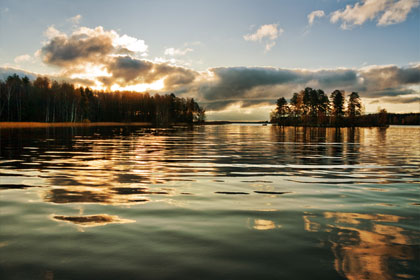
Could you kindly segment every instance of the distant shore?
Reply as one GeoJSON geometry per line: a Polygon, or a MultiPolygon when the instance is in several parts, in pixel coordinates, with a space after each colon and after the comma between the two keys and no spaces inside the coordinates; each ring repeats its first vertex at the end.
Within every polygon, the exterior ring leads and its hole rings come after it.
{"type": "MultiPolygon", "coordinates": [[[[150,127],[154,127],[159,126],[154,123],[150,122],[0,122],[0,128],[32,128],[55,127],[84,127],[107,126],[131,126],[150,127]]],[[[167,126],[177,126],[200,125],[213,125],[236,124],[269,124],[269,121],[205,121],[207,122],[193,123],[187,123],[181,122],[171,123],[167,126]]]]}
{"type": "Polygon", "coordinates": [[[85,127],[106,126],[133,126],[150,127],[154,125],[149,122],[0,122],[0,128],[35,128],[58,127],[85,127]]]}
{"type": "MultiPolygon", "coordinates": [[[[61,127],[95,127],[118,126],[126,126],[149,127],[162,127],[161,125],[157,125],[153,123],[149,122],[47,122],[0,122],[0,129],[25,128],[38,128],[61,127]]],[[[274,126],[285,127],[299,127],[322,128],[338,128],[367,127],[388,127],[389,125],[382,126],[376,125],[343,125],[339,126],[331,125],[313,125],[309,124],[303,125],[283,125],[276,123],[271,123],[267,121],[206,121],[208,122],[196,123],[173,123],[168,125],[168,127],[200,125],[217,125],[240,124],[247,124],[264,125],[264,126],[269,124],[274,126]]],[[[405,124],[409,126],[411,124],[405,124]]],[[[417,125],[416,123],[411,125],[417,125]]]]}

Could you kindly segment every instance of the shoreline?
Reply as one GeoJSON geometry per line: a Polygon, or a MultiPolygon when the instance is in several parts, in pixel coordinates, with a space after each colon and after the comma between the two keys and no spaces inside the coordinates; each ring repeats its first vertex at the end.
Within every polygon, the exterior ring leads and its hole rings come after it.
{"type": "Polygon", "coordinates": [[[107,126],[131,126],[152,127],[154,124],[147,122],[47,122],[49,123],[43,122],[0,122],[0,129],[5,128],[37,128],[60,127],[84,127],[107,126]]]}
{"type": "Polygon", "coordinates": [[[39,128],[72,127],[86,127],[127,126],[150,127],[170,127],[183,126],[206,125],[218,125],[241,124],[268,125],[279,127],[314,128],[374,128],[372,127],[386,128],[390,126],[418,126],[416,125],[388,125],[384,126],[372,125],[361,126],[359,125],[353,126],[349,126],[319,125],[321,126],[313,125],[280,125],[276,123],[271,123],[267,121],[254,121],[256,122],[248,121],[207,121],[209,122],[197,123],[176,123],[170,124],[166,126],[162,125],[156,125],[150,122],[54,122],[56,123],[51,122],[47,123],[43,122],[0,122],[0,129],[27,128],[39,128]]]}

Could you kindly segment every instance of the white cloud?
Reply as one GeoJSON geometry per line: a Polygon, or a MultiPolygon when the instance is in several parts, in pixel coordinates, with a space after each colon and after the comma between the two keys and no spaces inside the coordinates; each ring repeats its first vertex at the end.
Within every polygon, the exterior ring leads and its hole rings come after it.
{"type": "Polygon", "coordinates": [[[419,5],[419,0],[363,0],[362,2],[358,2],[353,6],[348,4],[345,9],[336,11],[331,14],[330,21],[333,23],[341,22],[340,28],[344,29],[350,29],[355,26],[364,24],[367,20],[377,20],[377,25],[387,25],[399,23],[405,21],[407,16],[410,11],[419,5]]]}
{"type": "Polygon", "coordinates": [[[146,45],[144,40],[140,40],[130,36],[124,34],[123,36],[118,36],[118,33],[117,36],[114,40],[114,43],[118,46],[128,49],[129,51],[136,52],[144,53],[147,52],[148,46],[146,45]]]}
{"type": "Polygon", "coordinates": [[[280,36],[281,36],[284,31],[283,29],[278,27],[278,24],[267,24],[259,27],[259,28],[255,33],[249,34],[244,35],[243,38],[247,41],[261,42],[265,41],[265,50],[267,51],[271,49],[276,43],[275,40],[280,36]]]}
{"type": "Polygon", "coordinates": [[[14,60],[14,62],[19,64],[20,63],[28,62],[32,60],[32,57],[28,54],[22,54],[24,55],[17,56],[14,60]]]}
{"type": "Polygon", "coordinates": [[[266,51],[272,50],[270,49],[275,46],[276,42],[273,41],[271,42],[266,43],[265,48],[266,51]]]}
{"type": "Polygon", "coordinates": [[[69,21],[76,25],[79,24],[82,17],[80,14],[77,15],[68,19],[68,21],[69,21]]]}
{"type": "Polygon", "coordinates": [[[315,20],[316,17],[321,18],[325,16],[325,14],[323,10],[317,10],[312,12],[306,17],[308,18],[308,22],[309,26],[313,25],[313,24],[315,20]]]}
{"type": "Polygon", "coordinates": [[[380,18],[378,21],[378,25],[383,26],[399,23],[405,21],[409,12],[414,8],[418,7],[420,3],[419,2],[418,0],[400,0],[392,5],[389,9],[385,11],[385,12],[380,18]]]}
{"type": "Polygon", "coordinates": [[[271,40],[274,40],[283,32],[282,29],[278,29],[278,24],[265,24],[267,25],[262,25],[256,32],[252,34],[248,34],[243,36],[245,40],[250,41],[260,41],[265,38],[267,38],[271,40]]]}
{"type": "MultiPolygon", "coordinates": [[[[101,25],[95,28],[81,27],[72,33],[72,36],[76,36],[77,39],[79,35],[80,36],[85,37],[93,37],[102,36],[111,39],[113,47],[127,50],[134,53],[139,53],[143,56],[148,50],[148,45],[146,45],[144,40],[138,39],[134,37],[129,36],[125,34],[121,36],[115,30],[105,31],[101,25]]],[[[61,33],[65,36],[68,35],[61,33]]]]}
{"type": "Polygon", "coordinates": [[[65,34],[56,29],[54,25],[50,25],[44,33],[45,36],[49,39],[50,39],[61,36],[66,36],[65,34]]]}
{"type": "Polygon", "coordinates": [[[172,48],[167,48],[166,50],[165,48],[164,54],[170,56],[180,56],[185,55],[189,52],[191,52],[194,50],[191,48],[180,49],[172,48]]]}

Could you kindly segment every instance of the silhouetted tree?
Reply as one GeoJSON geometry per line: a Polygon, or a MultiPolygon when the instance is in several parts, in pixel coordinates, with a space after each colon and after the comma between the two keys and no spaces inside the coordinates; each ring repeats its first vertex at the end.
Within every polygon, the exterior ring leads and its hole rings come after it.
{"type": "Polygon", "coordinates": [[[357,92],[352,92],[349,97],[348,103],[347,114],[350,118],[353,118],[361,115],[361,111],[362,107],[361,103],[360,98],[357,92]]]}
{"type": "Polygon", "coordinates": [[[387,124],[387,118],[388,113],[387,113],[386,109],[381,109],[378,114],[378,125],[381,126],[386,126],[387,124]]]}
{"type": "Polygon", "coordinates": [[[345,104],[345,92],[338,90],[332,91],[331,101],[322,89],[316,90],[308,87],[298,93],[294,93],[289,105],[285,99],[281,97],[276,101],[276,107],[270,114],[270,121],[277,124],[282,125],[315,126],[385,126],[391,124],[405,124],[420,125],[420,113],[398,114],[388,114],[385,109],[381,110],[375,114],[362,115],[362,110],[363,106],[360,98],[357,92],[352,92],[349,96],[347,110],[344,112],[345,104]]]}
{"type": "Polygon", "coordinates": [[[303,105],[303,99],[301,95],[297,93],[294,93],[292,98],[291,99],[290,104],[292,108],[291,109],[294,115],[294,117],[297,117],[301,115],[302,114],[302,110],[301,109],[303,105]]]}
{"type": "Polygon", "coordinates": [[[344,92],[343,92],[339,90],[336,90],[331,93],[332,105],[332,113],[334,117],[334,122],[338,125],[340,124],[344,115],[344,105],[345,99],[344,92]]]}
{"type": "Polygon", "coordinates": [[[141,122],[152,122],[156,124],[168,124],[176,122],[203,122],[205,118],[205,111],[193,98],[178,98],[174,94],[166,95],[132,92],[113,92],[95,91],[89,88],[82,87],[75,89],[74,85],[64,82],[51,81],[45,77],[38,77],[33,83],[26,77],[22,79],[16,75],[7,77],[6,82],[0,81],[0,121],[26,121],[59,122],[102,121],[130,122],[134,121],[141,122]]]}
{"type": "Polygon", "coordinates": [[[285,98],[283,96],[276,101],[276,107],[271,113],[270,118],[275,121],[281,123],[283,118],[287,117],[290,112],[290,109],[285,98]]]}

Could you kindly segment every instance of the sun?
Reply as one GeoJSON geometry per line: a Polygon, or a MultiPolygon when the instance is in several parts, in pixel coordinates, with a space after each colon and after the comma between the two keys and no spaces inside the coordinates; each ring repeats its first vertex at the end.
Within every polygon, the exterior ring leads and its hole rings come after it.
{"type": "MultiPolygon", "coordinates": [[[[91,89],[98,90],[125,91],[129,91],[144,92],[150,90],[162,90],[164,87],[164,82],[165,78],[160,79],[151,83],[142,83],[131,85],[122,86],[116,83],[110,86],[106,86],[97,79],[100,77],[112,77],[112,74],[107,71],[105,67],[91,64],[87,64],[89,65],[84,65],[84,68],[82,72],[71,74],[70,79],[88,80],[93,82],[95,84],[90,86],[91,89]]],[[[84,86],[80,84],[79,86],[84,86]]]]}
{"type": "Polygon", "coordinates": [[[150,90],[162,90],[164,87],[164,78],[149,84],[144,83],[138,84],[133,85],[121,86],[117,84],[112,85],[110,89],[113,91],[129,91],[144,92],[150,90]]]}

